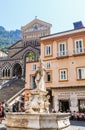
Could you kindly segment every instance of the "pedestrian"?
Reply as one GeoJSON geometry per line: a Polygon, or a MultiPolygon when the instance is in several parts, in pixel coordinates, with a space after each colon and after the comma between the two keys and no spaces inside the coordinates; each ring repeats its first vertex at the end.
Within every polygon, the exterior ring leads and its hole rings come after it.
{"type": "Polygon", "coordinates": [[[17,107],[16,103],[14,103],[12,108],[12,112],[17,112],[17,107]]]}
{"type": "Polygon", "coordinates": [[[6,105],[6,102],[4,100],[2,103],[2,114],[3,120],[5,118],[6,114],[6,107],[5,109],[6,105]]]}
{"type": "Polygon", "coordinates": [[[2,103],[0,101],[0,123],[2,123],[2,103]]]}

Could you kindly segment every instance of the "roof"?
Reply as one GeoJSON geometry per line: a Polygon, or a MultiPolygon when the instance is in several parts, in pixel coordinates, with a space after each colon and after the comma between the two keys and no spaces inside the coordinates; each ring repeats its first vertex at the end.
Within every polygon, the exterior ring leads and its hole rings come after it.
{"type": "Polygon", "coordinates": [[[85,31],[85,27],[80,28],[75,30],[75,29],[65,31],[52,34],[44,36],[40,38],[40,42],[41,40],[45,40],[57,37],[68,35],[77,33],[85,31]]]}
{"type": "Polygon", "coordinates": [[[20,42],[22,42],[22,40],[20,40],[11,45],[8,49],[12,48],[14,46],[20,42]]]}

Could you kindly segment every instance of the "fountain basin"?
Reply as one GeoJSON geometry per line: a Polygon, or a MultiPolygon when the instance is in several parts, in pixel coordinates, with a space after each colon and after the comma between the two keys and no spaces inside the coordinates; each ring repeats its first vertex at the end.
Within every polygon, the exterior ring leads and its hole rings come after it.
{"type": "Polygon", "coordinates": [[[6,116],[6,125],[5,123],[7,130],[67,130],[68,127],[68,130],[69,130],[70,120],[69,122],[69,117],[70,115],[66,113],[35,113],[31,114],[29,113],[23,113],[20,112],[16,113],[7,113],[6,116]]]}

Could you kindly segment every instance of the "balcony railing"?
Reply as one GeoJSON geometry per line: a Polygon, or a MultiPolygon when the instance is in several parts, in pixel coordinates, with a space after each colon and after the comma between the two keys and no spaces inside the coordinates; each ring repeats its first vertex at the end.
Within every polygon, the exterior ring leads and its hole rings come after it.
{"type": "Polygon", "coordinates": [[[38,62],[39,61],[39,57],[33,57],[35,58],[30,57],[26,57],[26,62],[38,62]]]}
{"type": "Polygon", "coordinates": [[[57,58],[60,58],[63,57],[61,58],[66,57],[68,56],[68,51],[66,49],[65,51],[61,51],[57,52],[57,58]]]}
{"type": "Polygon", "coordinates": [[[79,49],[74,49],[73,52],[74,55],[85,54],[85,48],[77,48],[79,49]]]}

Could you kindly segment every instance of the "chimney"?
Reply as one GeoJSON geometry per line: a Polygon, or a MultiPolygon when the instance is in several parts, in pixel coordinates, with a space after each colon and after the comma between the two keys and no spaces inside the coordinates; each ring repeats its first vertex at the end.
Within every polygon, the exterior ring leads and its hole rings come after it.
{"type": "Polygon", "coordinates": [[[73,25],[74,25],[74,29],[79,29],[84,28],[84,26],[82,22],[83,21],[77,21],[79,22],[74,22],[73,25]]]}

